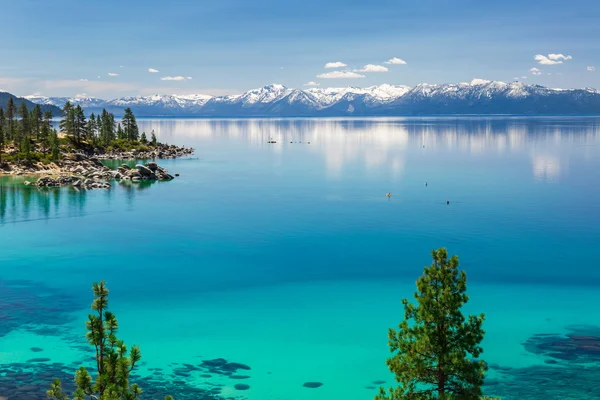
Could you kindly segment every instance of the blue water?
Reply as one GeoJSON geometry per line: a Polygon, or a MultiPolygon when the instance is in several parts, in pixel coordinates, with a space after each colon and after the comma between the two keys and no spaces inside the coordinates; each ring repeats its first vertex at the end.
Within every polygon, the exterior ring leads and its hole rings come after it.
{"type": "Polygon", "coordinates": [[[415,280],[430,261],[430,250],[444,246],[458,256],[469,277],[470,313],[486,312],[484,357],[491,365],[486,393],[508,399],[588,398],[599,393],[600,384],[579,372],[582,367],[600,377],[600,356],[593,352],[582,359],[567,360],[535,352],[523,344],[537,334],[566,334],[572,325],[600,325],[600,271],[596,257],[600,242],[600,118],[442,118],[438,119],[305,120],[202,120],[186,119],[140,120],[141,131],[155,130],[160,140],[196,148],[190,159],[163,160],[159,163],[180,178],[144,186],[118,185],[107,191],[43,190],[19,185],[20,178],[0,178],[0,364],[35,372],[47,364],[24,361],[45,356],[55,363],[69,364],[91,355],[82,346],[93,281],[106,280],[125,341],[141,345],[144,363],[140,372],[145,377],[162,367],[165,381],[178,378],[171,374],[184,363],[198,365],[201,360],[221,358],[250,365],[249,379],[233,380],[225,376],[199,377],[206,372],[192,371],[178,377],[194,388],[218,387],[222,396],[251,399],[370,399],[377,391],[375,381],[394,382],[386,367],[388,327],[397,326],[403,315],[400,300],[413,294],[415,280]],[[301,386],[310,380],[324,383],[316,390],[301,386]],[[237,383],[249,384],[250,390],[235,390],[237,383]],[[30,347],[44,348],[33,354],[30,347]]]}

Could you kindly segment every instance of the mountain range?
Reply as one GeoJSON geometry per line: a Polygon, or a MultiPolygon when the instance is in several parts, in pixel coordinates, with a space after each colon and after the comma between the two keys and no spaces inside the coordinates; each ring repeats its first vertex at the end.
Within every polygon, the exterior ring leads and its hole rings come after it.
{"type": "Polygon", "coordinates": [[[517,81],[509,83],[476,79],[469,83],[443,84],[420,84],[413,87],[385,84],[363,88],[358,87],[293,89],[277,84],[269,85],[237,95],[219,96],[197,95],[159,95],[128,97],[106,100],[80,95],[72,98],[60,97],[24,96],[34,103],[61,107],[68,101],[82,106],[88,113],[101,111],[103,107],[119,116],[127,106],[138,116],[187,116],[210,117],[311,117],[441,115],[476,114],[550,115],[600,114],[600,93],[595,89],[558,89],[526,84],[517,81]]]}

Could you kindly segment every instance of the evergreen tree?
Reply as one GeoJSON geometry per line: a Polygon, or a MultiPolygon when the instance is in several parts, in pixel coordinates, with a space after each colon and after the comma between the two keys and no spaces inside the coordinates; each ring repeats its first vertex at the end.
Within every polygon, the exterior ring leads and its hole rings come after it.
{"type": "Polygon", "coordinates": [[[59,143],[57,134],[56,130],[53,130],[50,135],[50,141],[51,155],[52,161],[56,162],[60,160],[60,154],[59,143]]]}
{"type": "Polygon", "coordinates": [[[21,147],[20,158],[24,160],[31,160],[31,150],[32,152],[31,139],[26,135],[25,135],[22,140],[21,147]]]}
{"type": "Polygon", "coordinates": [[[14,140],[15,136],[16,136],[15,131],[15,127],[14,120],[16,116],[17,109],[13,101],[13,97],[9,97],[8,103],[7,104],[6,117],[8,125],[8,129],[6,133],[6,140],[14,140]]]}
{"type": "Polygon", "coordinates": [[[110,145],[115,139],[115,128],[114,115],[110,113],[109,114],[104,108],[101,114],[98,118],[101,121],[97,124],[99,125],[101,143],[105,146],[110,145]]]}
{"type": "Polygon", "coordinates": [[[46,153],[47,149],[51,147],[52,123],[52,115],[51,111],[46,111],[43,116],[43,119],[40,131],[40,138],[39,136],[40,141],[45,153],[46,153]]]}
{"type": "MultiPolygon", "coordinates": [[[[139,347],[134,346],[128,351],[127,347],[124,342],[117,337],[118,323],[114,314],[108,310],[108,291],[105,282],[93,283],[94,300],[92,304],[93,314],[89,314],[86,326],[88,331],[86,335],[89,344],[95,348],[96,368],[97,375],[94,380],[85,367],[80,367],[75,374],[76,391],[72,396],[73,400],[83,400],[87,398],[102,400],[128,400],[139,399],[142,389],[135,383],[131,384],[129,380],[132,372],[141,358],[139,347]]],[[[57,400],[68,400],[68,396],[63,392],[60,380],[55,379],[47,393],[49,398],[57,400]]],[[[168,395],[166,399],[173,400],[168,395]]]]}
{"type": "Polygon", "coordinates": [[[148,142],[145,132],[142,132],[141,138],[140,140],[142,144],[147,144],[148,142]]]}
{"type": "MultiPolygon", "coordinates": [[[[30,133],[31,128],[30,123],[30,116],[29,111],[25,102],[21,102],[19,109],[19,116],[20,120],[18,132],[18,136],[14,140],[22,145],[24,142],[24,138],[30,138],[30,133]]],[[[25,151],[24,150],[21,145],[21,151],[25,151]]]]}
{"type": "Polygon", "coordinates": [[[41,137],[41,133],[43,122],[43,114],[40,105],[36,104],[31,114],[32,136],[39,140],[41,137]]]}
{"type": "Polygon", "coordinates": [[[0,165],[2,162],[2,154],[4,146],[5,136],[4,130],[5,120],[4,112],[1,106],[0,109],[0,165]]]}
{"type": "Polygon", "coordinates": [[[74,135],[77,141],[77,142],[81,142],[82,138],[86,137],[85,136],[86,126],[86,120],[84,112],[81,106],[77,105],[73,111],[74,135]]]}
{"type": "Polygon", "coordinates": [[[135,116],[130,108],[125,108],[125,114],[122,120],[124,136],[124,138],[130,141],[139,141],[139,129],[136,120],[135,116]]]}
{"type": "Polygon", "coordinates": [[[94,145],[96,142],[96,119],[94,113],[92,113],[89,118],[86,127],[86,136],[94,145]]]}
{"type": "Polygon", "coordinates": [[[446,248],[432,251],[433,262],[431,266],[425,268],[422,276],[417,281],[416,306],[404,298],[404,320],[400,323],[398,331],[389,329],[389,346],[394,355],[387,360],[387,364],[401,386],[385,391],[382,387],[376,400],[424,399],[453,400],[472,400],[481,398],[484,373],[487,368],[485,362],[478,359],[483,350],[480,345],[484,335],[482,327],[484,315],[464,317],[460,309],[469,299],[466,293],[466,273],[458,269],[459,264],[458,257],[454,256],[448,260],[446,248]]]}
{"type": "Polygon", "coordinates": [[[151,132],[151,144],[154,146],[158,145],[157,144],[157,138],[153,129],[151,132]]]}
{"type": "Polygon", "coordinates": [[[125,139],[126,137],[125,133],[124,132],[120,123],[118,124],[117,133],[117,138],[120,139],[125,139]]]}
{"type": "Polygon", "coordinates": [[[63,115],[63,119],[61,119],[59,127],[60,131],[64,134],[74,136],[75,118],[74,109],[71,103],[67,101],[64,106],[62,111],[63,115]]]}

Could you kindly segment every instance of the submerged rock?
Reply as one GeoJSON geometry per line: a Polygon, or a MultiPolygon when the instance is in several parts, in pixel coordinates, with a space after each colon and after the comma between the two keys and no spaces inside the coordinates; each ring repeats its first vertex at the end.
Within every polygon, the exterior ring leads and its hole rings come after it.
{"type": "Polygon", "coordinates": [[[303,387],[310,388],[318,388],[322,386],[324,384],[320,382],[305,382],[303,385],[303,387]]]}

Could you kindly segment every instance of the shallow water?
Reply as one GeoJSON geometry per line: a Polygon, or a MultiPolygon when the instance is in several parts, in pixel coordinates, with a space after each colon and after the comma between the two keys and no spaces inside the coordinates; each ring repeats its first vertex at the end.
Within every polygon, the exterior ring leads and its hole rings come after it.
{"type": "Polygon", "coordinates": [[[90,357],[83,338],[92,281],[107,280],[125,341],[141,345],[144,364],[140,372],[152,399],[169,391],[183,398],[312,399],[369,399],[377,392],[375,381],[394,382],[386,367],[388,329],[402,319],[401,299],[412,295],[415,280],[429,260],[430,249],[444,246],[458,255],[469,276],[470,313],[486,312],[484,357],[491,365],[486,393],[509,399],[589,398],[600,395],[600,353],[587,346],[581,355],[545,348],[538,334],[596,333],[595,328],[572,325],[600,325],[600,270],[595,257],[600,239],[600,118],[442,118],[436,119],[308,120],[205,120],[183,119],[140,120],[141,131],[155,130],[160,140],[195,147],[197,153],[189,159],[164,160],[159,163],[181,177],[167,183],[117,185],[108,191],[44,190],[22,186],[12,178],[0,178],[0,393],[12,384],[40,386],[60,371],[70,371],[90,357]],[[252,368],[235,372],[241,379],[200,369],[201,361],[220,357],[252,368]],[[303,388],[305,382],[323,382],[320,388],[303,388]],[[250,385],[249,390],[235,390],[236,383],[250,385]]]}

